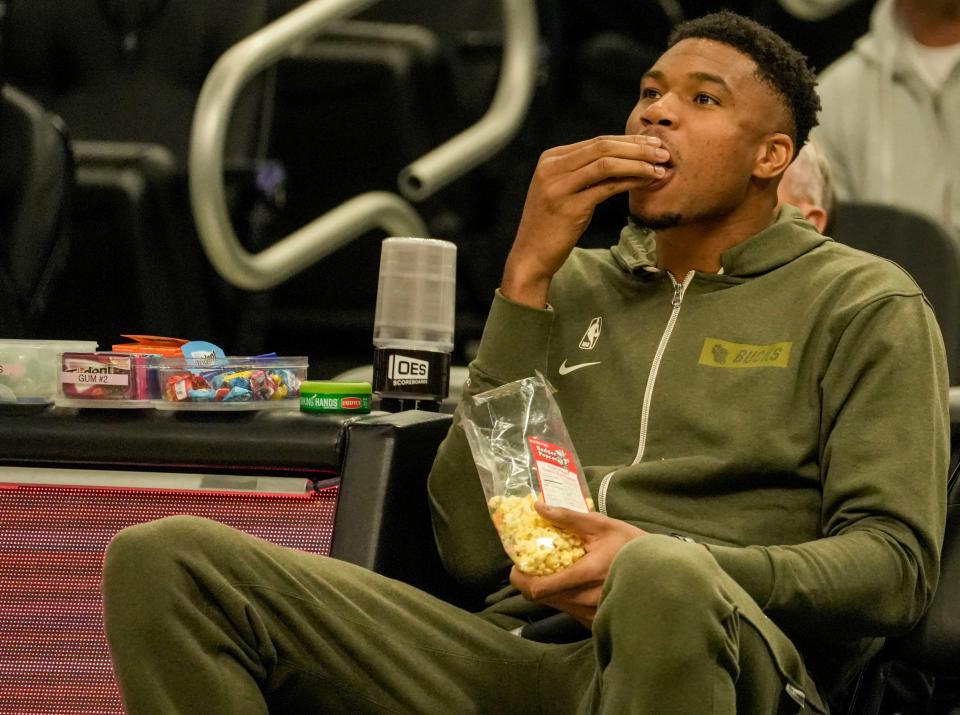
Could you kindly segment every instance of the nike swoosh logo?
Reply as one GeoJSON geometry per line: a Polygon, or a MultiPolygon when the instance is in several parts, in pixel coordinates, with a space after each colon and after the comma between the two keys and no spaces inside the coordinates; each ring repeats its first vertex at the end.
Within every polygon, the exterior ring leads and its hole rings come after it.
{"type": "Polygon", "coordinates": [[[601,364],[601,361],[580,363],[575,365],[567,366],[565,359],[558,370],[559,374],[562,376],[583,368],[595,365],[601,364]]]}

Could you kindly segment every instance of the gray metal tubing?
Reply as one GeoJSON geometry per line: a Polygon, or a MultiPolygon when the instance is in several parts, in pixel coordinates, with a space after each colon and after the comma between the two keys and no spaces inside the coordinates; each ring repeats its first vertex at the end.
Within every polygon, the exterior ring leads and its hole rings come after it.
{"type": "Polygon", "coordinates": [[[410,200],[421,201],[496,154],[514,137],[522,124],[534,93],[537,70],[538,31],[535,4],[529,0],[502,0],[505,32],[501,70],[494,98],[486,114],[475,124],[401,170],[398,180],[401,193],[410,200]]]}
{"type": "MultiPolygon", "coordinates": [[[[370,192],[354,197],[259,253],[251,255],[238,241],[228,214],[223,175],[224,150],[229,119],[240,92],[249,79],[319,34],[331,22],[354,14],[377,2],[373,0],[312,0],[234,45],[217,61],[204,83],[194,115],[188,168],[192,208],[202,246],[217,271],[230,283],[248,290],[267,290],[375,227],[397,236],[427,236],[427,229],[414,207],[394,192],[370,192]]],[[[426,196],[495,153],[519,129],[532,95],[537,31],[533,0],[503,0],[504,17],[507,27],[501,76],[491,109],[479,122],[422,159],[406,168],[415,194],[426,196]]]]}

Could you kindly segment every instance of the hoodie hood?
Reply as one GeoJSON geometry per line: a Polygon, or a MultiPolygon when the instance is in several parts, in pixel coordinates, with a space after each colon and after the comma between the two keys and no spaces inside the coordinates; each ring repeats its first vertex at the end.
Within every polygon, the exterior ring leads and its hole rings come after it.
{"type": "Polygon", "coordinates": [[[853,50],[869,62],[885,67],[887,75],[891,74],[895,67],[903,68],[906,58],[902,46],[908,37],[896,13],[895,0],[878,0],[871,13],[869,32],[857,40],[854,44],[853,50]]]}
{"type": "MultiPolygon", "coordinates": [[[[764,274],[790,262],[830,240],[817,232],[815,228],[804,219],[801,212],[793,206],[784,205],[780,210],[776,221],[766,229],[721,254],[722,273],[726,276],[746,278],[764,274]]],[[[639,227],[631,221],[621,232],[619,243],[610,249],[615,261],[626,273],[660,272],[657,266],[655,232],[639,227]]]]}

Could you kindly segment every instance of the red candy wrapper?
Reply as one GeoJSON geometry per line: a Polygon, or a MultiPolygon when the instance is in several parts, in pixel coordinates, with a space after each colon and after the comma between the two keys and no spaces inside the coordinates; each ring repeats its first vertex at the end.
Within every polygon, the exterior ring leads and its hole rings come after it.
{"type": "Polygon", "coordinates": [[[174,402],[181,402],[190,400],[190,392],[194,390],[203,389],[209,389],[209,385],[203,377],[197,374],[189,372],[177,372],[167,377],[165,387],[165,399],[174,402]]]}

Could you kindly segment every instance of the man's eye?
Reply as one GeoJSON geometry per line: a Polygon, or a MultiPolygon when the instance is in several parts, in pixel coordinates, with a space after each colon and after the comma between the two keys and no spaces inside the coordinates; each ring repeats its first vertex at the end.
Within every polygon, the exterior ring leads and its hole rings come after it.
{"type": "Polygon", "coordinates": [[[698,93],[695,97],[695,103],[706,105],[719,103],[717,99],[707,94],[703,93],[698,93]]]}
{"type": "Polygon", "coordinates": [[[652,88],[648,87],[646,88],[642,88],[640,95],[641,99],[654,99],[659,98],[660,94],[657,89],[652,88]]]}

